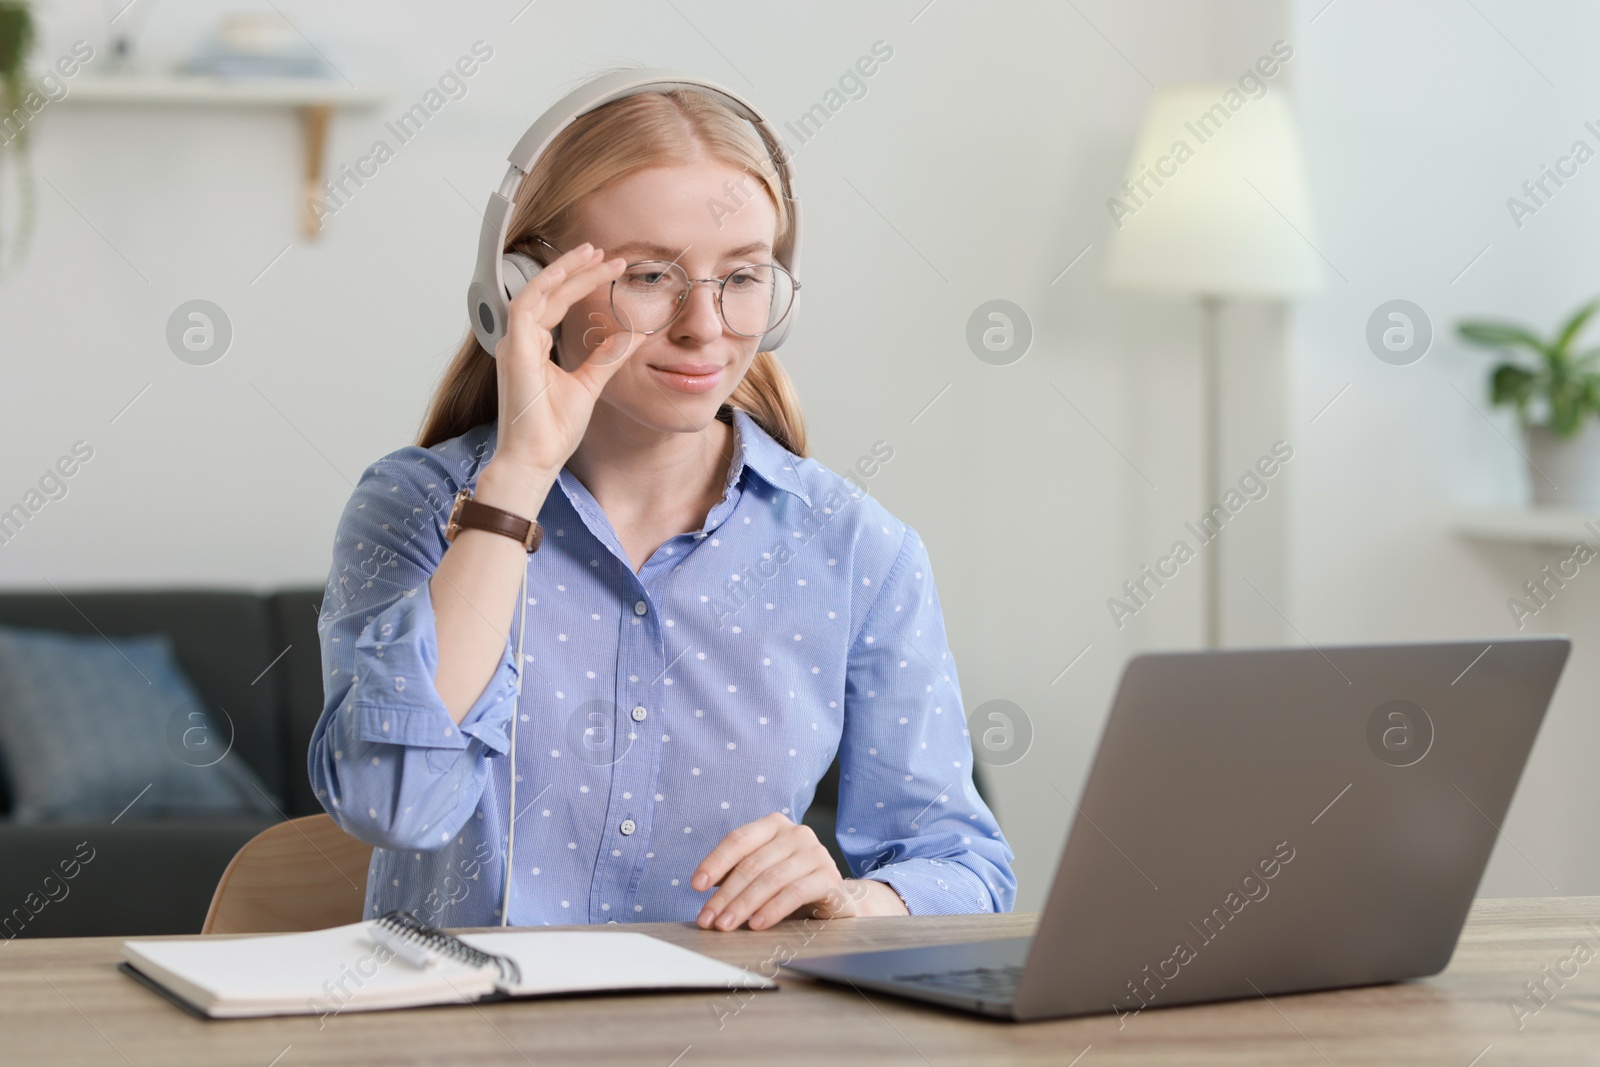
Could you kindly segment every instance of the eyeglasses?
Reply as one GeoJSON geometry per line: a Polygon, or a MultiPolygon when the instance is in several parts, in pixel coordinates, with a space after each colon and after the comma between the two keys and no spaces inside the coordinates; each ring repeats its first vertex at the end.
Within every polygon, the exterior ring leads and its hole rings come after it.
{"type": "MultiPolygon", "coordinates": [[[[787,269],[775,263],[752,263],[733,268],[720,278],[691,279],[677,262],[649,260],[627,264],[622,274],[610,284],[610,306],[615,320],[630,332],[649,335],[668,327],[682,311],[694,284],[715,285],[715,305],[727,329],[742,337],[760,337],[780,324],[792,308],[795,292],[801,287],[787,269]]],[[[560,250],[536,234],[531,238],[560,256],[560,250]]]]}

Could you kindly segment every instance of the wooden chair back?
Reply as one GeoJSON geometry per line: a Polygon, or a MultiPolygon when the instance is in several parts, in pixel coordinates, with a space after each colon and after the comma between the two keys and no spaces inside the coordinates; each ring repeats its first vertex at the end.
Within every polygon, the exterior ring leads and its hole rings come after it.
{"type": "Polygon", "coordinates": [[[240,849],[221,876],[202,929],[203,934],[296,932],[322,929],[362,920],[371,846],[345,833],[327,813],[288,820],[263,830],[240,849]]]}

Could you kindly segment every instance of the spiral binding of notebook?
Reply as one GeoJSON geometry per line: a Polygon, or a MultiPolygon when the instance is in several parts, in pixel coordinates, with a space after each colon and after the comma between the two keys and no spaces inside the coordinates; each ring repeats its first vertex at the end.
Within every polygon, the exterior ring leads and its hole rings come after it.
{"type": "Polygon", "coordinates": [[[522,982],[520,970],[516,962],[508,957],[480,950],[446,932],[424,922],[408,911],[396,910],[385,914],[374,922],[390,934],[404,942],[416,945],[431,953],[477,967],[492,965],[497,968],[503,985],[514,987],[522,982]]]}

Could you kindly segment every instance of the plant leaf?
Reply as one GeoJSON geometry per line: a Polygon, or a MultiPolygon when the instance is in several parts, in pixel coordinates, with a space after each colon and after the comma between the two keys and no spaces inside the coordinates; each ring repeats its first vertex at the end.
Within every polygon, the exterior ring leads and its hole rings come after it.
{"type": "Polygon", "coordinates": [[[1600,360],[1600,346],[1581,351],[1571,357],[1571,366],[1575,372],[1583,369],[1600,360]]]}
{"type": "Polygon", "coordinates": [[[1578,333],[1600,307],[1600,299],[1595,299],[1577,310],[1563,327],[1556,339],[1553,346],[1555,350],[1564,352],[1578,333]]]}
{"type": "Polygon", "coordinates": [[[1457,331],[1464,340],[1486,347],[1509,347],[1524,346],[1543,354],[1547,349],[1543,341],[1525,329],[1511,324],[1482,321],[1458,323],[1457,331]]]}
{"type": "Polygon", "coordinates": [[[1549,388],[1549,396],[1551,407],[1551,429],[1558,438],[1570,438],[1578,432],[1586,415],[1592,410],[1589,406],[1591,396],[1590,381],[1580,377],[1569,377],[1553,383],[1549,388]]]}
{"type": "Polygon", "coordinates": [[[1534,372],[1516,364],[1504,363],[1496,367],[1491,376],[1491,398],[1494,405],[1515,404],[1520,410],[1530,398],[1537,375],[1534,372]]]}

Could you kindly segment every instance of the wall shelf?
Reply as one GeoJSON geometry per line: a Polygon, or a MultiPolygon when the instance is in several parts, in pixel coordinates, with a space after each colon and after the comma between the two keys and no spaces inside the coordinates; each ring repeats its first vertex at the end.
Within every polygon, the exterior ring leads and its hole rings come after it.
{"type": "Polygon", "coordinates": [[[131,76],[76,79],[62,103],[151,106],[218,106],[292,109],[299,113],[303,134],[303,173],[301,231],[308,238],[316,238],[322,229],[310,203],[321,193],[328,123],[335,108],[357,110],[374,108],[388,96],[384,90],[359,88],[333,79],[289,78],[221,78],[198,76],[131,76]]]}
{"type": "Polygon", "coordinates": [[[298,107],[322,104],[338,107],[358,108],[376,106],[386,95],[379,90],[361,89],[334,79],[288,78],[220,78],[200,76],[160,76],[92,77],[85,76],[71,83],[71,91],[66,100],[100,103],[171,104],[298,107]]]}
{"type": "Polygon", "coordinates": [[[1525,508],[1483,508],[1459,510],[1454,516],[1453,529],[1458,537],[1475,540],[1532,545],[1569,547],[1580,539],[1595,544],[1600,538],[1583,525],[1592,521],[1600,529],[1600,509],[1589,511],[1543,507],[1525,508]]]}

